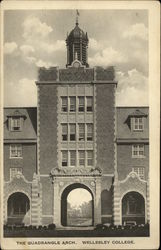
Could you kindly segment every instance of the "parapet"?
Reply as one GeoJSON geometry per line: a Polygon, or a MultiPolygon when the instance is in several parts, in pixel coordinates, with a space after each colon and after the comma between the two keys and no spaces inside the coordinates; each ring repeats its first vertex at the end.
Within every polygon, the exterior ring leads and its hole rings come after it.
{"type": "Polygon", "coordinates": [[[115,71],[113,66],[109,66],[111,67],[105,68],[100,67],[90,68],[83,67],[77,68],[71,67],[63,69],[59,69],[58,67],[51,67],[48,69],[47,69],[43,67],[39,68],[38,82],[64,82],[68,81],[73,82],[85,82],[104,81],[111,82],[115,81],[115,71]]]}

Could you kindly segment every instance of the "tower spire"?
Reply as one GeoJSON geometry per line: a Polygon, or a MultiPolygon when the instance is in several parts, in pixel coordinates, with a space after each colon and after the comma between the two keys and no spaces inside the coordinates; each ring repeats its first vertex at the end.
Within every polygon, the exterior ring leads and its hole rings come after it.
{"type": "Polygon", "coordinates": [[[76,25],[79,25],[78,20],[79,12],[80,11],[76,10],[76,25]]]}

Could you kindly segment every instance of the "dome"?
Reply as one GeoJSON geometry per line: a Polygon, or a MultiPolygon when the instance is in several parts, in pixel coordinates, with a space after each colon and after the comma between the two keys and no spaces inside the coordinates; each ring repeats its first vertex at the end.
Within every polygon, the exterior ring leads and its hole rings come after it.
{"type": "Polygon", "coordinates": [[[78,20],[76,20],[76,24],[74,28],[69,34],[66,39],[67,51],[67,62],[66,66],[72,66],[73,61],[76,59],[84,66],[88,67],[88,61],[87,63],[88,58],[87,57],[88,39],[88,35],[79,27],[78,20]]]}
{"type": "Polygon", "coordinates": [[[79,27],[77,22],[76,25],[74,29],[72,30],[67,38],[68,39],[72,40],[76,39],[80,39],[81,38],[85,40],[88,40],[87,33],[86,33],[81,29],[79,27]]]}

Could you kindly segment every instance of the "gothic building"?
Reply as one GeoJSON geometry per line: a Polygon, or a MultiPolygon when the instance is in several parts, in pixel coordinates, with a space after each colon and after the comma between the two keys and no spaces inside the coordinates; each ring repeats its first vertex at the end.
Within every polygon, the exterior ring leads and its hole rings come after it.
{"type": "MultiPolygon", "coordinates": [[[[38,99],[37,108],[4,108],[4,224],[10,224],[23,223],[27,225],[47,225],[55,222],[57,228],[72,226],[68,221],[69,213],[67,198],[74,189],[85,189],[91,196],[90,222],[85,226],[94,226],[100,223],[107,223],[119,225],[129,222],[141,224],[149,222],[149,193],[148,170],[148,151],[149,147],[148,130],[148,107],[115,107],[115,96],[117,85],[113,66],[104,69],[100,67],[90,68],[88,62],[88,34],[81,30],[77,21],[75,27],[66,38],[67,54],[66,68],[61,69],[57,67],[45,68],[40,68],[37,83],[36,81],[38,99]]],[[[78,223],[73,226],[82,226],[78,223]]]]}

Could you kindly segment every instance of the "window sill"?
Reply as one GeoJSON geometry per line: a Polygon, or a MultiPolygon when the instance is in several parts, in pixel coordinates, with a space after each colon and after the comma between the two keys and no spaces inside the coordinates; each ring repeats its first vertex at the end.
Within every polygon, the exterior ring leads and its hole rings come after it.
{"type": "Polygon", "coordinates": [[[23,159],[23,157],[9,157],[9,159],[23,159]]]}
{"type": "Polygon", "coordinates": [[[136,132],[143,132],[144,130],[145,129],[136,130],[134,129],[131,131],[136,132]]]}
{"type": "Polygon", "coordinates": [[[134,158],[143,159],[147,157],[145,156],[132,156],[132,158],[134,158]]]}

